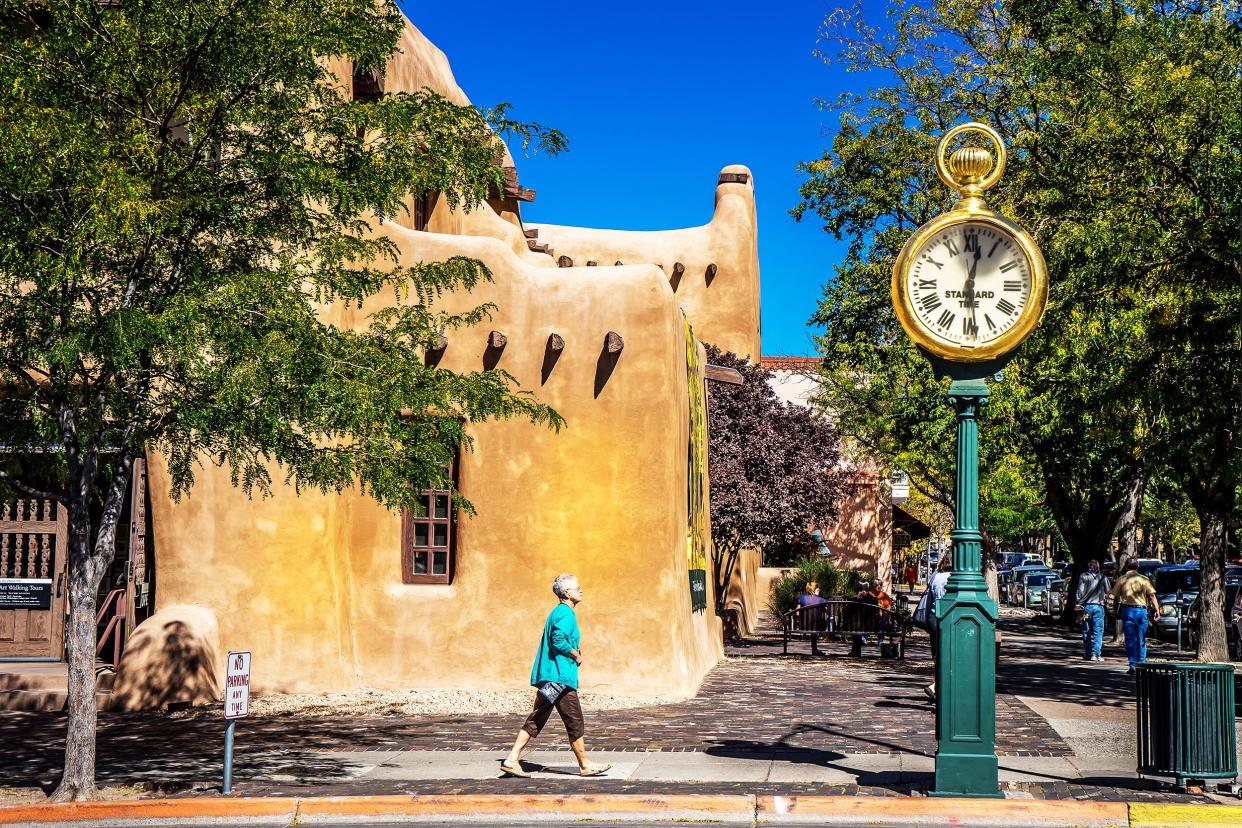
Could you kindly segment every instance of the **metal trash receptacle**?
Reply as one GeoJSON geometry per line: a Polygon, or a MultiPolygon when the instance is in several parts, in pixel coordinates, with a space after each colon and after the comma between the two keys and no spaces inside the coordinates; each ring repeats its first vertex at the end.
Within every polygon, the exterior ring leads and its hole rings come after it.
{"type": "Polygon", "coordinates": [[[1232,664],[1148,663],[1136,665],[1138,752],[1138,774],[1174,777],[1177,785],[1184,786],[1186,779],[1229,779],[1238,777],[1234,709],[1234,669],[1232,664]]]}

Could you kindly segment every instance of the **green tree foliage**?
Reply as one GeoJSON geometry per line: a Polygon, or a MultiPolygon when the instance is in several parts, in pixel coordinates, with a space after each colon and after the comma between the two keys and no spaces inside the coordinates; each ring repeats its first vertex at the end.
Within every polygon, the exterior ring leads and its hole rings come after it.
{"type": "MultiPolygon", "coordinates": [[[[70,695],[65,771],[55,798],[84,798],[94,794],[94,624],[96,593],[113,556],[116,525],[133,460],[145,451],[162,453],[171,471],[173,496],[187,495],[203,462],[224,466],[244,492],[264,494],[277,481],[329,492],[357,488],[391,508],[415,507],[411,492],[424,485],[447,486],[446,467],[474,422],[514,416],[557,427],[561,420],[499,371],[459,374],[425,366],[422,352],[444,330],[483,321],[490,306],[450,315],[433,310],[436,298],[491,278],[483,263],[462,258],[402,266],[382,224],[403,212],[410,198],[435,193],[456,207],[469,208],[503,185],[499,140],[483,114],[426,91],[352,100],[349,77],[335,77],[326,67],[343,63],[361,72],[382,70],[405,23],[389,0],[208,0],[192,3],[25,0],[0,6],[0,443],[8,449],[0,479],[12,492],[59,500],[69,513],[70,695]],[[328,319],[381,293],[390,305],[352,329],[332,326],[328,319]]],[[[510,123],[501,109],[495,127],[553,151],[563,145],[560,133],[510,123]]]]}
{"type": "MultiPolygon", "coordinates": [[[[845,361],[851,349],[906,349],[889,306],[888,281],[896,251],[913,229],[949,205],[929,169],[935,142],[949,126],[966,119],[984,120],[999,129],[1011,149],[1010,168],[988,203],[1034,231],[1048,258],[1052,287],[1047,315],[996,388],[985,429],[1034,463],[1057,527],[1078,563],[1104,554],[1136,482],[1162,476],[1177,479],[1195,504],[1203,524],[1205,600],[1220,600],[1216,585],[1224,550],[1222,525],[1237,503],[1240,329],[1238,196],[1240,86],[1239,11],[1237,2],[1113,2],[1109,0],[944,0],[919,4],[890,2],[886,26],[875,26],[856,12],[837,11],[826,22],[827,58],[881,77],[869,92],[834,102],[842,121],[828,153],[809,164],[797,215],[818,212],[828,230],[852,242],[815,319],[826,325],[828,355],[845,361]]],[[[1202,658],[1223,657],[1223,630],[1206,629],[1202,658]]]]}

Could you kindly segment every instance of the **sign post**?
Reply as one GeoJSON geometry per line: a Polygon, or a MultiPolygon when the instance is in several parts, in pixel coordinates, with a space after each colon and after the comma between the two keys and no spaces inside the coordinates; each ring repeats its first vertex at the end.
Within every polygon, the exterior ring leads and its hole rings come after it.
{"type": "Polygon", "coordinates": [[[234,652],[230,651],[227,659],[224,704],[225,717],[227,722],[225,736],[223,779],[222,793],[229,794],[232,788],[232,770],[235,721],[248,715],[251,660],[251,652],[234,652]]]}

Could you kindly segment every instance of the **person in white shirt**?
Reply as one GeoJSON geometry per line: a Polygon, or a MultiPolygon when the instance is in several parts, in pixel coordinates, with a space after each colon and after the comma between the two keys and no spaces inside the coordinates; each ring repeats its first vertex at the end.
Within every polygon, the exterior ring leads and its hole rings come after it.
{"type": "MultiPolygon", "coordinates": [[[[926,610],[926,622],[928,631],[931,638],[931,648],[934,662],[938,663],[938,631],[939,623],[936,604],[938,600],[944,597],[949,578],[952,573],[952,558],[950,554],[945,554],[940,558],[936,571],[927,588],[928,598],[926,610]]],[[[936,686],[934,682],[925,688],[925,694],[934,701],[936,697],[936,686]]]]}

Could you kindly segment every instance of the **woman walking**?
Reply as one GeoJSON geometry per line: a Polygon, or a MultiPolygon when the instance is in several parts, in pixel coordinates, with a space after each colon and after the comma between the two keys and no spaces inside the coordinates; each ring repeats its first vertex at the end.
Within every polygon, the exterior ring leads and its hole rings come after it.
{"type": "Polygon", "coordinates": [[[565,725],[572,750],[578,762],[581,776],[600,776],[610,769],[610,765],[591,763],[586,754],[584,739],[585,724],[578,696],[578,668],[582,662],[579,631],[574,608],[582,599],[582,590],[575,576],[566,573],[557,576],[551,587],[559,602],[548,615],[532,669],[531,684],[537,688],[533,708],[516,738],[510,753],[501,763],[501,770],[508,776],[529,777],[520,762],[521,752],[531,740],[538,736],[555,708],[565,725]]]}

